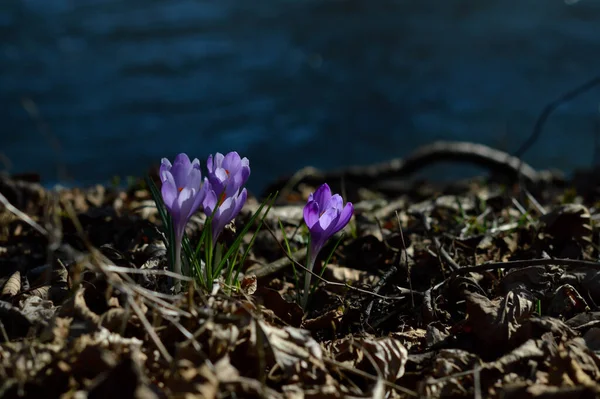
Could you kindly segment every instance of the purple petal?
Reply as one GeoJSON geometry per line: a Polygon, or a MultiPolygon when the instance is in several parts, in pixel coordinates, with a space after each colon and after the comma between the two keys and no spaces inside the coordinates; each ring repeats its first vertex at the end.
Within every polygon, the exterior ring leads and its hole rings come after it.
{"type": "Polygon", "coordinates": [[[176,156],[174,161],[173,164],[179,164],[188,166],[192,164],[191,163],[189,158],[186,153],[181,153],[176,156]]]}
{"type": "Polygon", "coordinates": [[[230,216],[233,212],[234,208],[234,198],[230,197],[231,198],[226,198],[223,202],[218,208],[215,214],[212,222],[213,236],[213,240],[217,241],[216,240],[224,228],[231,220],[230,216]]]}
{"type": "Polygon", "coordinates": [[[222,167],[222,165],[224,157],[222,153],[217,152],[214,158],[215,168],[220,167],[222,167]]]}
{"type": "Polygon", "coordinates": [[[327,236],[325,231],[320,227],[319,223],[315,223],[310,231],[310,238],[311,256],[316,257],[323,246],[329,237],[327,236]]]}
{"type": "Polygon", "coordinates": [[[201,173],[199,169],[192,169],[190,173],[187,189],[188,188],[192,190],[192,200],[185,214],[186,216],[186,222],[197,210],[200,205],[202,200],[201,195],[205,194],[205,190],[201,190],[201,173]]]}
{"type": "Polygon", "coordinates": [[[247,190],[244,188],[237,197],[234,211],[231,219],[235,218],[238,215],[246,201],[247,197],[247,190]]]}
{"type": "Polygon", "coordinates": [[[161,165],[159,171],[159,176],[161,180],[161,182],[163,182],[167,179],[165,173],[170,172],[172,165],[168,159],[166,158],[162,158],[161,161],[161,165]]]}
{"type": "Polygon", "coordinates": [[[214,191],[210,186],[209,182],[205,181],[205,187],[208,183],[208,185],[206,189],[206,194],[203,201],[202,202],[206,216],[209,217],[212,215],[214,210],[217,205],[217,197],[214,191]]]}
{"type": "Polygon", "coordinates": [[[184,187],[179,194],[177,201],[178,205],[180,209],[180,220],[187,222],[187,217],[189,214],[195,199],[195,190],[188,187],[184,187]]]}
{"type": "Polygon", "coordinates": [[[250,175],[250,169],[249,162],[248,158],[244,157],[241,161],[242,175],[244,182],[247,180],[250,175]]]}
{"type": "Polygon", "coordinates": [[[194,158],[194,159],[191,164],[193,168],[200,170],[200,160],[199,162],[198,158],[194,158]]]}
{"type": "Polygon", "coordinates": [[[229,176],[224,168],[219,167],[219,168],[216,169],[214,173],[215,177],[221,182],[225,182],[228,178],[228,176],[229,176]]]}
{"type": "Polygon", "coordinates": [[[313,200],[317,202],[321,211],[325,210],[325,205],[328,203],[332,196],[331,191],[327,183],[325,183],[319,187],[315,192],[313,198],[313,200]]]}
{"type": "Polygon", "coordinates": [[[333,222],[333,227],[335,227],[335,221],[336,223],[339,216],[339,211],[333,208],[328,208],[319,218],[319,224],[322,230],[327,231],[331,229],[333,222]]]}
{"type": "Polygon", "coordinates": [[[353,204],[350,202],[348,202],[343,209],[340,215],[335,228],[334,234],[337,232],[341,230],[347,225],[351,218],[353,214],[353,204]]]}
{"type": "Polygon", "coordinates": [[[319,209],[318,205],[315,201],[311,201],[306,204],[303,211],[304,220],[309,230],[318,222],[319,218],[319,209]]]}
{"type": "Polygon", "coordinates": [[[323,209],[326,209],[333,208],[340,212],[342,212],[341,211],[343,207],[343,201],[342,197],[338,194],[334,194],[326,204],[322,205],[323,209]]]}
{"type": "Polygon", "coordinates": [[[227,153],[224,158],[222,163],[222,167],[227,170],[231,173],[236,173],[241,167],[241,161],[240,157],[238,153],[234,151],[227,153]]]}
{"type": "Polygon", "coordinates": [[[172,176],[170,173],[166,172],[167,179],[162,183],[161,192],[162,197],[166,207],[172,213],[173,205],[177,199],[178,191],[176,187],[172,176]]]}
{"type": "Polygon", "coordinates": [[[192,168],[189,172],[187,179],[186,186],[193,189],[197,192],[199,191],[202,181],[201,173],[200,169],[192,168]]]}
{"type": "Polygon", "coordinates": [[[210,154],[207,160],[207,169],[209,173],[210,174],[214,172],[214,168],[215,168],[213,159],[213,155],[211,154],[210,154]]]}
{"type": "Polygon", "coordinates": [[[198,191],[194,200],[194,204],[192,207],[193,211],[192,213],[196,211],[204,202],[208,192],[210,189],[210,185],[208,182],[207,178],[205,176],[204,181],[204,182],[200,187],[198,191]]]}
{"type": "Polygon", "coordinates": [[[188,184],[188,178],[190,171],[192,168],[191,162],[186,154],[183,153],[176,156],[171,172],[172,173],[177,187],[180,188],[186,187],[188,184]]]}

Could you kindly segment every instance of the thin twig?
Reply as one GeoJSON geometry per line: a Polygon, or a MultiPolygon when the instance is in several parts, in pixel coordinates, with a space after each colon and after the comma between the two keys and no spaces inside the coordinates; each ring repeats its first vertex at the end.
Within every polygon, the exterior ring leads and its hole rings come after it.
{"type": "Polygon", "coordinates": [[[130,295],[127,295],[127,299],[130,304],[132,309],[136,314],[146,330],[148,334],[167,363],[172,363],[173,359],[153,328],[142,311],[130,295]]]}
{"type": "Polygon", "coordinates": [[[553,258],[541,258],[539,259],[517,260],[513,261],[484,263],[479,265],[461,268],[452,272],[451,278],[473,272],[487,271],[491,270],[506,269],[506,270],[531,266],[539,266],[558,265],[570,267],[588,267],[596,269],[600,269],[600,262],[573,259],[553,258]]]}
{"type": "Polygon", "coordinates": [[[600,85],[600,77],[596,77],[574,89],[560,96],[560,97],[546,105],[537,119],[534,126],[532,134],[528,138],[514,153],[514,157],[522,157],[525,153],[535,142],[539,137],[546,122],[551,114],[561,105],[567,102],[597,86],[600,85]]]}

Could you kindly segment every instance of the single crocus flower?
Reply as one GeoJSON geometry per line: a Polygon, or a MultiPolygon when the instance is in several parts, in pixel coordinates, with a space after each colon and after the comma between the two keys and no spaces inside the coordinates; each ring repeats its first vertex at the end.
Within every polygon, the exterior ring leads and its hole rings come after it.
{"type": "MultiPolygon", "coordinates": [[[[207,194],[203,202],[204,211],[207,217],[213,217],[212,222],[212,228],[213,244],[217,242],[217,239],[227,224],[231,222],[240,212],[247,198],[247,191],[244,187],[240,192],[236,192],[231,196],[226,197],[218,196],[214,189],[211,187],[207,190],[207,194]]],[[[213,186],[209,183],[204,183],[208,186],[213,186]]]]}
{"type": "MultiPolygon", "coordinates": [[[[353,205],[349,202],[344,206],[342,197],[338,194],[332,195],[330,187],[325,183],[316,190],[315,193],[311,193],[305,206],[303,212],[304,219],[310,233],[310,245],[307,266],[308,271],[312,271],[314,264],[319,253],[328,240],[347,225],[353,214],[353,205]]],[[[310,286],[311,274],[307,272],[305,278],[303,305],[306,306],[310,286]]]]}
{"type": "Polygon", "coordinates": [[[159,172],[162,185],[161,190],[163,201],[172,218],[175,235],[175,245],[176,263],[173,270],[177,273],[181,273],[181,245],[186,225],[191,216],[196,212],[206,197],[208,184],[202,184],[202,180],[199,160],[195,158],[192,162],[186,154],[182,153],[177,155],[172,165],[166,157],[161,160],[160,172],[159,172]]]}
{"type": "Polygon", "coordinates": [[[217,152],[214,157],[210,155],[207,160],[208,178],[214,191],[221,202],[227,197],[231,197],[238,192],[246,182],[250,174],[249,160],[245,157],[241,159],[237,152],[233,151],[225,155],[217,152]]]}

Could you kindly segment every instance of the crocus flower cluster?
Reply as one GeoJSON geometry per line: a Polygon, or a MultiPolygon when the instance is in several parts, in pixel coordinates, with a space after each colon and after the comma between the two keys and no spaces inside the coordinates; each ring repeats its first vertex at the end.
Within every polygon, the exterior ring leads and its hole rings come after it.
{"type": "MultiPolygon", "coordinates": [[[[303,212],[305,222],[309,230],[311,239],[310,244],[307,270],[312,271],[314,264],[319,253],[328,240],[347,225],[353,214],[353,205],[349,202],[344,206],[342,197],[338,194],[332,195],[330,187],[325,183],[316,190],[315,193],[311,193],[305,206],[303,212]]],[[[311,277],[311,273],[306,273],[304,290],[303,305],[306,306],[308,298],[311,277]]]]}
{"type": "Polygon", "coordinates": [[[175,247],[176,263],[173,270],[177,273],[181,273],[181,245],[186,225],[190,218],[201,206],[208,217],[212,217],[212,235],[214,244],[225,226],[235,218],[240,211],[247,198],[247,191],[242,187],[246,182],[250,174],[249,162],[247,158],[241,159],[237,152],[231,152],[224,156],[218,152],[214,157],[210,155],[207,162],[208,173],[203,182],[198,158],[191,161],[187,155],[182,153],[177,155],[172,165],[166,157],[162,159],[160,168],[161,192],[164,203],[172,218],[175,234],[175,247]]]}
{"type": "Polygon", "coordinates": [[[207,161],[208,179],[210,187],[203,203],[204,211],[208,217],[213,216],[212,223],[212,228],[213,242],[215,242],[225,226],[235,218],[239,213],[247,198],[247,191],[243,186],[246,182],[250,174],[249,162],[247,158],[241,158],[237,152],[231,152],[225,155],[218,153],[214,156],[210,155],[207,161]]]}

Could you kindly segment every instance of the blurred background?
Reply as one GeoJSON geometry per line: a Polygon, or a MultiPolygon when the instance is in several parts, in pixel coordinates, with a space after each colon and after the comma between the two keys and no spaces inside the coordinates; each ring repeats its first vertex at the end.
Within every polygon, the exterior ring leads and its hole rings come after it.
{"type": "MultiPolygon", "coordinates": [[[[378,162],[408,155],[413,149],[438,139],[480,142],[512,153],[525,141],[545,104],[600,74],[600,0],[526,0],[418,0],[120,0],[0,0],[0,153],[4,169],[12,173],[39,172],[45,184],[60,182],[82,185],[109,181],[113,176],[141,175],[165,156],[185,152],[204,161],[209,153],[235,150],[251,159],[250,189],[258,191],[271,181],[307,165],[327,169],[378,162]]],[[[523,158],[536,167],[570,170],[591,165],[600,128],[600,89],[595,89],[562,106],[550,117],[540,140],[523,158]]]]}

